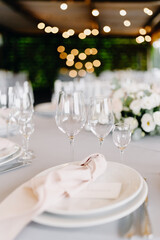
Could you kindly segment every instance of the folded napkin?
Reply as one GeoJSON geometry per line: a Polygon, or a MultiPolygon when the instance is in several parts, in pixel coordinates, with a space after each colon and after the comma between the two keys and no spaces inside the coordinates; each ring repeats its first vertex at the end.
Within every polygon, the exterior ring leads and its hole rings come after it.
{"type": "Polygon", "coordinates": [[[74,196],[78,192],[82,190],[91,182],[96,180],[99,176],[103,174],[106,169],[107,163],[103,155],[99,154],[93,154],[81,162],[77,163],[68,164],[63,167],[58,169],[54,169],[50,171],[46,174],[41,174],[33,178],[27,182],[22,185],[10,194],[0,205],[0,239],[7,240],[13,240],[16,236],[23,228],[27,224],[36,216],[46,210],[51,205],[57,202],[61,199],[66,197],[70,197],[74,196]]]}

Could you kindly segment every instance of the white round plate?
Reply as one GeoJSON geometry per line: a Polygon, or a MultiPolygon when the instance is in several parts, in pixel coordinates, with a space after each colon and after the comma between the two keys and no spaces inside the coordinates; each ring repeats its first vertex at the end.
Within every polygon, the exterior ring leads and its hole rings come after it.
{"type": "Polygon", "coordinates": [[[20,150],[20,146],[17,144],[15,144],[9,147],[4,148],[1,150],[0,151],[0,160],[3,160],[18,152],[20,150]]]}
{"type": "Polygon", "coordinates": [[[17,151],[9,156],[0,160],[0,166],[1,166],[10,162],[21,156],[23,151],[22,152],[22,148],[18,145],[17,146],[17,151]]]}
{"type": "MultiPolygon", "coordinates": [[[[113,209],[123,205],[135,198],[141,190],[143,185],[143,180],[140,174],[135,170],[125,165],[119,163],[107,161],[107,168],[104,174],[100,177],[92,184],[92,188],[94,187],[94,183],[114,183],[118,182],[122,184],[121,191],[118,197],[115,199],[97,198],[92,196],[92,198],[83,198],[79,197],[65,198],[61,200],[57,203],[50,207],[47,212],[55,214],[66,215],[85,215],[98,213],[113,209]]],[[[60,168],[65,165],[60,165],[45,171],[40,174],[46,174],[56,168],[60,168]]],[[[73,164],[79,164],[77,161],[73,164]]],[[[95,193],[96,196],[96,190],[95,193]]]]}
{"type": "Polygon", "coordinates": [[[48,103],[42,103],[35,106],[35,113],[39,114],[39,115],[51,117],[54,115],[55,109],[56,107],[54,106],[56,105],[50,102],[46,102],[48,103]]]}
{"type": "Polygon", "coordinates": [[[146,183],[143,179],[143,186],[139,194],[133,199],[129,202],[122,206],[112,210],[105,212],[97,214],[86,216],[68,216],[53,214],[44,213],[40,215],[33,219],[34,222],[45,225],[54,227],[69,228],[73,228],[88,227],[102,224],[114,221],[126,216],[133,212],[141,206],[145,200],[148,193],[148,188],[146,183]]]}

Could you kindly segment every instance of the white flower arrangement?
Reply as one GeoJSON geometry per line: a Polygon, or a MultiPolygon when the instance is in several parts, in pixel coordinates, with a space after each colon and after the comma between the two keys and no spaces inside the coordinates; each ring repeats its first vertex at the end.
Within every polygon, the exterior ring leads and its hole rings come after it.
{"type": "Polygon", "coordinates": [[[116,121],[124,120],[125,123],[129,124],[133,134],[132,135],[133,139],[137,140],[147,135],[153,135],[160,134],[160,91],[157,90],[154,85],[144,83],[128,83],[126,84],[122,84],[118,89],[114,89],[112,95],[113,112],[114,112],[116,121]]]}

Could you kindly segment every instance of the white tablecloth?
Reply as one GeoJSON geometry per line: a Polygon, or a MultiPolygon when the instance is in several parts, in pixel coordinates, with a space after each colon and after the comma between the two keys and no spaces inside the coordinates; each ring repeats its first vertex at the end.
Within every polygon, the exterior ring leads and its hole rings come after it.
{"type": "MultiPolygon", "coordinates": [[[[56,126],[54,119],[35,116],[35,131],[31,138],[30,147],[35,152],[36,158],[31,166],[0,175],[0,202],[13,190],[21,184],[28,180],[38,173],[50,167],[70,161],[70,152],[69,141],[66,136],[56,126]]],[[[155,239],[160,239],[160,230],[159,226],[160,218],[160,138],[158,135],[153,137],[148,137],[136,142],[131,142],[126,151],[124,157],[124,163],[134,168],[140,172],[142,176],[147,178],[149,189],[149,203],[148,208],[153,228],[155,239]]],[[[121,233],[128,219],[127,217],[123,218],[123,219],[110,223],[92,227],[71,229],[64,229],[45,226],[32,222],[20,233],[16,240],[26,240],[30,239],[47,240],[67,240],[71,239],[78,240],[110,240],[123,239],[121,233]]],[[[99,146],[98,139],[90,132],[84,130],[76,136],[75,147],[75,160],[80,160],[92,153],[101,151],[105,156],[107,160],[120,162],[120,158],[118,149],[114,145],[112,141],[111,135],[107,137],[101,150],[99,146]]],[[[15,136],[10,138],[18,143],[21,143],[21,136],[15,136]]],[[[134,239],[142,239],[138,237],[134,239]]]]}

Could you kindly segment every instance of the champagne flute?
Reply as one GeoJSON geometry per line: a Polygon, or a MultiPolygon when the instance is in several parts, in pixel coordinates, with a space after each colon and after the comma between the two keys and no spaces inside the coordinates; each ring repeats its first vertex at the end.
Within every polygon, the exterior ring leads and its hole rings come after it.
{"type": "Polygon", "coordinates": [[[113,137],[113,141],[116,147],[120,149],[120,153],[121,159],[123,162],[124,155],[124,151],[130,142],[131,140],[131,131],[129,125],[122,123],[117,123],[114,128],[112,136],[113,137]]]}
{"type": "Polygon", "coordinates": [[[114,125],[114,118],[111,105],[111,101],[109,98],[105,97],[96,97],[92,99],[89,107],[89,112],[88,121],[90,128],[94,135],[96,135],[98,138],[100,143],[100,147],[101,147],[103,143],[105,138],[111,131],[114,125]]]}
{"type": "Polygon", "coordinates": [[[71,157],[73,162],[74,158],[74,140],[75,136],[79,133],[84,126],[86,121],[86,114],[85,105],[82,93],[80,92],[66,93],[68,92],[61,91],[59,94],[57,108],[55,117],[56,123],[59,129],[69,137],[72,157],[71,157]]]}

